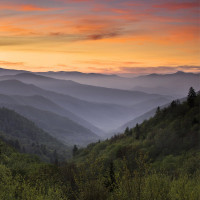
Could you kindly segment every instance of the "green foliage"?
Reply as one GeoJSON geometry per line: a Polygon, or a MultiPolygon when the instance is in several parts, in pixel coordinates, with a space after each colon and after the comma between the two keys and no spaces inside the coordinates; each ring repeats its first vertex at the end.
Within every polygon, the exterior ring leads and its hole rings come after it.
{"type": "Polygon", "coordinates": [[[43,160],[48,162],[50,161],[54,162],[56,159],[63,160],[67,158],[70,158],[70,150],[66,146],[55,139],[41,129],[39,128],[32,122],[15,112],[6,108],[0,108],[0,138],[6,142],[7,143],[13,146],[14,148],[23,153],[28,153],[37,155],[43,160]],[[55,148],[57,151],[57,158],[55,158],[55,153],[54,155],[55,148]]]}
{"type": "MultiPolygon", "coordinates": [[[[124,134],[114,136],[109,140],[90,144],[85,149],[79,149],[74,145],[74,158],[68,163],[60,163],[54,160],[52,164],[42,163],[37,157],[17,152],[18,142],[12,143],[13,149],[8,143],[3,142],[0,138],[0,199],[11,200],[15,199],[20,200],[95,200],[182,200],[199,200],[200,194],[200,161],[199,122],[200,116],[199,109],[200,97],[198,94],[194,99],[194,103],[192,107],[186,102],[173,101],[168,108],[158,110],[155,116],[132,129],[127,129],[124,134]]],[[[43,152],[48,151],[46,146],[42,146],[43,152]]],[[[54,158],[57,158],[57,151],[53,151],[54,158]]]]}

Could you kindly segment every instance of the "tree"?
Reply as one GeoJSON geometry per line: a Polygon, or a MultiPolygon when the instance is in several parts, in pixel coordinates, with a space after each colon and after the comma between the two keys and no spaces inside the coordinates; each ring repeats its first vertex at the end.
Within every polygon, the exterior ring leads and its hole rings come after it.
{"type": "Polygon", "coordinates": [[[140,136],[140,128],[137,122],[135,129],[134,128],[135,134],[135,139],[137,139],[138,140],[140,136]]]}
{"type": "Polygon", "coordinates": [[[197,96],[195,91],[193,87],[190,87],[187,98],[187,102],[190,107],[194,107],[194,104],[196,96],[197,96]]]}
{"type": "Polygon", "coordinates": [[[129,135],[131,132],[128,126],[125,130],[125,135],[129,135]]]}
{"type": "Polygon", "coordinates": [[[74,145],[73,150],[72,154],[73,152],[73,156],[75,156],[78,151],[78,149],[77,145],[74,145]]]}
{"type": "Polygon", "coordinates": [[[14,147],[18,150],[22,149],[21,148],[18,140],[15,140],[14,145],[14,147]]]}
{"type": "Polygon", "coordinates": [[[160,113],[160,107],[158,105],[156,112],[157,115],[161,114],[160,113]]]}
{"type": "Polygon", "coordinates": [[[57,165],[58,165],[58,155],[56,150],[54,150],[53,154],[54,164],[57,165]]]}
{"type": "Polygon", "coordinates": [[[176,107],[177,105],[176,101],[174,100],[173,100],[170,105],[172,108],[176,107]]]}
{"type": "Polygon", "coordinates": [[[105,187],[109,189],[110,192],[113,192],[114,188],[115,190],[116,184],[115,174],[114,170],[115,172],[113,161],[111,161],[110,164],[109,168],[108,175],[105,176],[106,179],[104,185],[105,183],[105,187]]]}

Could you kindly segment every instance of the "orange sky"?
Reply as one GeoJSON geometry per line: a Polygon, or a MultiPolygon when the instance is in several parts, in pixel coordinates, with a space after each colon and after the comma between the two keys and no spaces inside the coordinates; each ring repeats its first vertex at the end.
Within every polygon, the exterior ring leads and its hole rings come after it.
{"type": "Polygon", "coordinates": [[[153,0],[104,0],[100,1],[94,0],[45,0],[41,1],[37,0],[16,0],[0,0],[0,67],[7,68],[24,69],[34,71],[75,71],[90,72],[113,73],[166,73],[178,70],[195,72],[199,72],[200,68],[200,51],[199,44],[200,40],[199,23],[199,1],[173,0],[175,1],[161,0],[157,1],[153,0]]]}

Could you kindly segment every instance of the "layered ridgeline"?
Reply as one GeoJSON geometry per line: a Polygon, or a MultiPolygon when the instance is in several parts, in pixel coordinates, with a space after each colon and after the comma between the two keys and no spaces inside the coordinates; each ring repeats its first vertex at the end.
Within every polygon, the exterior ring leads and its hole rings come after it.
{"type": "Polygon", "coordinates": [[[134,92],[119,90],[85,86],[80,84],[63,81],[40,76],[38,81],[38,76],[31,74],[26,75],[20,76],[20,81],[16,80],[10,80],[0,81],[0,94],[14,97],[17,104],[22,104],[34,107],[38,109],[53,112],[59,115],[62,115],[88,129],[99,136],[106,135],[105,133],[110,131],[117,126],[123,125],[123,124],[157,106],[165,104],[169,102],[171,98],[165,96],[148,94],[139,92],[134,92]],[[61,94],[60,87],[68,93],[77,91],[77,95],[84,95],[87,99],[91,97],[91,101],[81,99],[65,94],[61,94]],[[50,109],[51,106],[47,107],[50,100],[51,101],[55,109],[50,109]],[[54,84],[57,89],[57,92],[47,90],[52,89],[54,84]],[[44,89],[26,82],[31,82],[47,89],[44,89]],[[100,102],[93,102],[94,98],[97,98],[100,102]],[[43,106],[41,106],[41,102],[43,102],[46,101],[43,106]],[[55,108],[55,104],[59,107],[60,109],[55,108]],[[117,102],[121,102],[121,104],[116,104],[117,102]],[[63,108],[64,112],[60,112],[63,108]],[[30,100],[28,100],[27,101],[28,95],[30,100]],[[88,96],[86,92],[90,93],[88,96]],[[35,101],[31,100],[33,97],[35,101]]]}
{"type": "Polygon", "coordinates": [[[72,97],[68,98],[60,94],[55,94],[41,89],[33,85],[29,85],[22,83],[18,81],[6,81],[0,83],[0,105],[14,110],[24,116],[33,121],[41,128],[49,132],[53,136],[65,143],[71,145],[75,144],[84,145],[99,139],[99,138],[95,133],[101,135],[102,131],[97,128],[90,123],[78,116],[59,105],[58,105],[52,101],[50,97],[58,99],[62,102],[70,106],[71,104],[75,106],[80,102],[72,97]],[[10,95],[12,94],[21,94],[19,95],[10,95]],[[22,94],[27,95],[29,96],[22,96],[22,94]]]}
{"type": "Polygon", "coordinates": [[[115,104],[122,105],[132,105],[148,99],[151,99],[157,97],[169,98],[165,95],[153,94],[148,94],[143,92],[118,89],[109,88],[103,87],[99,87],[90,85],[86,85],[82,84],[69,80],[61,80],[48,77],[34,74],[35,73],[19,73],[21,74],[6,76],[0,76],[0,80],[18,80],[25,83],[30,84],[32,84],[45,90],[48,90],[59,93],[72,96],[76,98],[88,101],[99,103],[115,104]]]}
{"type": "Polygon", "coordinates": [[[0,138],[17,149],[20,152],[38,155],[43,161],[52,162],[62,161],[71,158],[71,152],[70,148],[66,146],[62,143],[57,140],[56,138],[51,136],[46,132],[39,128],[31,121],[20,115],[14,111],[6,108],[0,108],[0,138]]]}
{"type": "Polygon", "coordinates": [[[115,75],[97,74],[91,73],[85,74],[87,73],[73,72],[66,72],[62,71],[60,72],[45,72],[37,73],[42,75],[60,79],[70,80],[78,82],[84,84],[99,86],[103,87],[114,88],[129,90],[135,90],[150,93],[162,94],[166,95],[171,95],[175,97],[183,97],[191,85],[196,89],[200,89],[200,82],[199,84],[200,75],[199,73],[195,74],[196,73],[187,73],[180,71],[170,74],[152,74],[130,78],[123,77],[115,75]]]}
{"type": "Polygon", "coordinates": [[[90,144],[87,148],[79,149],[75,146],[73,150],[74,159],[69,163],[53,165],[42,164],[38,160],[25,155],[21,155],[0,140],[0,155],[5,159],[0,159],[1,176],[0,189],[0,198],[5,199],[18,199],[23,200],[27,199],[64,200],[112,200],[116,199],[131,200],[150,200],[154,199],[159,200],[199,200],[200,192],[200,131],[199,127],[200,123],[200,95],[195,93],[193,89],[191,88],[186,102],[173,101],[168,108],[158,109],[155,116],[131,129],[127,129],[123,134],[115,136],[109,140],[90,144]],[[19,162],[23,157],[23,166],[19,162]]]}
{"type": "MultiPolygon", "coordinates": [[[[99,86],[103,87],[120,89],[127,90],[135,90],[150,93],[154,93],[168,95],[172,96],[175,98],[179,98],[184,96],[190,86],[193,86],[196,90],[200,90],[200,82],[199,84],[200,74],[198,73],[188,73],[180,71],[170,74],[152,74],[131,78],[124,77],[116,75],[111,75],[95,73],[84,73],[73,71],[72,72],[66,71],[60,71],[56,72],[51,71],[47,72],[43,72],[35,73],[36,74],[53,78],[55,79],[70,80],[83,84],[95,86],[99,86]]],[[[2,76],[9,75],[15,75],[21,73],[28,73],[28,71],[22,71],[4,69],[0,69],[0,73],[2,76]]]]}

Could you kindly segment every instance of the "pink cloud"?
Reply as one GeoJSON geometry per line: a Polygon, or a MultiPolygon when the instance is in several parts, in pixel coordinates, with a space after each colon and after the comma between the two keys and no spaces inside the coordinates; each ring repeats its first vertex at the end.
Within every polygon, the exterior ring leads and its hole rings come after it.
{"type": "Polygon", "coordinates": [[[172,11],[174,11],[182,9],[187,9],[199,7],[200,4],[199,1],[196,1],[192,2],[183,2],[179,3],[175,2],[166,3],[155,5],[152,7],[157,8],[166,9],[172,11]]]}

